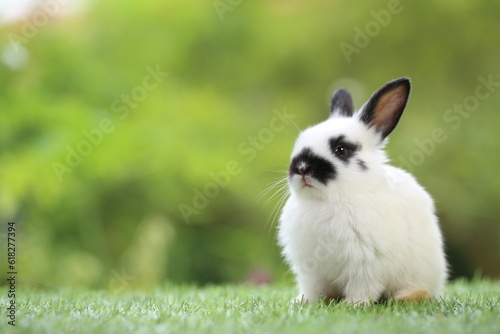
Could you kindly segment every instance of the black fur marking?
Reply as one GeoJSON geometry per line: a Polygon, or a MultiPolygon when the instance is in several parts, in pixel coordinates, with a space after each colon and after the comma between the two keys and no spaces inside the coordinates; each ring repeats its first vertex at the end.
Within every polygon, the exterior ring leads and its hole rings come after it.
{"type": "Polygon", "coordinates": [[[314,154],[310,148],[304,148],[300,153],[293,158],[289,167],[289,173],[290,177],[297,174],[299,175],[303,173],[307,174],[314,178],[320,182],[325,185],[331,180],[334,180],[336,177],[336,170],[334,165],[330,162],[324,158],[318,155],[314,154]],[[303,164],[304,168],[299,169],[299,166],[303,164]]]}
{"type": "Polygon", "coordinates": [[[368,168],[365,162],[365,161],[358,159],[357,162],[358,166],[362,169],[361,170],[365,171],[369,169],[368,168]]]}
{"type": "Polygon", "coordinates": [[[333,93],[330,106],[330,110],[333,115],[334,112],[343,116],[352,117],[354,110],[353,103],[351,95],[346,89],[338,89],[333,93]]]}
{"type": "Polygon", "coordinates": [[[355,154],[355,153],[361,149],[361,145],[346,140],[344,135],[341,135],[337,137],[330,138],[329,142],[330,150],[334,156],[342,161],[348,166],[350,160],[355,154]]]}

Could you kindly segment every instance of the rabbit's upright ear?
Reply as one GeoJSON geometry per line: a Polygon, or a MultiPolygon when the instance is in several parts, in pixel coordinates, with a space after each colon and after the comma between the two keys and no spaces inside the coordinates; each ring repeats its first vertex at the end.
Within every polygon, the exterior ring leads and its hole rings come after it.
{"type": "Polygon", "coordinates": [[[380,133],[383,139],[393,131],[397,124],[402,114],[408,100],[410,89],[410,80],[406,78],[400,78],[388,83],[376,92],[373,95],[363,108],[361,112],[360,119],[370,127],[374,127],[376,131],[380,133]]]}
{"type": "Polygon", "coordinates": [[[332,96],[330,108],[331,112],[331,116],[329,117],[336,116],[342,116],[351,117],[353,114],[353,103],[351,95],[346,89],[337,89],[332,96]]]}

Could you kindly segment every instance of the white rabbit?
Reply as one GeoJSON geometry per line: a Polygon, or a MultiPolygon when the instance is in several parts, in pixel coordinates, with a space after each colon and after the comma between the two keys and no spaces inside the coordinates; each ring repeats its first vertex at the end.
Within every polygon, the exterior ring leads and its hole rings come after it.
{"type": "Polygon", "coordinates": [[[387,84],[377,91],[354,116],[351,94],[345,89],[336,90],[332,98],[330,119],[307,129],[300,134],[293,150],[288,177],[291,193],[281,213],[278,238],[284,256],[296,277],[300,292],[297,299],[307,301],[342,299],[352,302],[366,303],[389,298],[400,300],[421,300],[439,296],[447,279],[447,267],[443,247],[443,242],[432,199],[410,174],[387,164],[388,160],[383,149],[386,137],[396,126],[405,107],[410,92],[410,81],[406,78],[400,78],[387,84]]]}

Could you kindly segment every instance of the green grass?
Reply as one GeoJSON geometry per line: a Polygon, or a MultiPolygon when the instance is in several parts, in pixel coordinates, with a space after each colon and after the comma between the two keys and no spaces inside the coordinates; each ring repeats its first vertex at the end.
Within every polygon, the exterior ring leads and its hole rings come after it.
{"type": "MultiPolygon", "coordinates": [[[[166,286],[147,293],[138,291],[113,294],[100,291],[63,290],[57,291],[25,290],[21,288],[18,292],[17,326],[12,328],[6,324],[6,316],[1,316],[0,333],[120,333],[330,333],[500,333],[500,281],[477,280],[472,282],[456,281],[448,286],[442,300],[415,304],[396,304],[390,303],[370,307],[352,308],[348,303],[306,305],[290,304],[289,300],[297,294],[292,286],[267,286],[263,287],[235,286],[217,286],[202,288],[183,286],[166,286]]],[[[4,315],[7,298],[5,287],[1,287],[1,305],[4,315]]]]}

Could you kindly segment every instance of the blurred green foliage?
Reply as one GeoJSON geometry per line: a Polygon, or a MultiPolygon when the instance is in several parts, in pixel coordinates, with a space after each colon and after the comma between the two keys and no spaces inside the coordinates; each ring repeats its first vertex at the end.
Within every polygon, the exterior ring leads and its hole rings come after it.
{"type": "Polygon", "coordinates": [[[499,168],[500,135],[498,131],[500,96],[498,85],[468,113],[446,112],[474,95],[482,77],[500,81],[500,46],[498,42],[500,3],[488,1],[400,2],[400,11],[383,24],[374,18],[389,7],[387,0],[354,5],[352,1],[304,2],[283,0],[242,2],[223,10],[210,1],[175,1],[155,2],[123,1],[91,2],[87,11],[63,17],[52,18],[19,46],[14,58],[25,52],[28,60],[18,68],[6,66],[9,53],[33,17],[1,27],[3,59],[0,69],[0,221],[17,220],[19,268],[23,282],[44,285],[100,286],[115,290],[128,286],[148,287],[165,280],[203,283],[230,281],[261,281],[291,279],[275,245],[275,225],[271,212],[278,199],[257,200],[263,190],[286,170],[288,157],[298,131],[291,122],[270,133],[269,129],[277,112],[286,112],[301,129],[327,118],[329,97],[333,89],[344,86],[352,91],[358,108],[379,86],[396,77],[409,76],[414,86],[406,112],[387,147],[394,164],[400,166],[414,154],[410,169],[435,198],[445,237],[453,276],[472,276],[477,269],[487,276],[500,277],[499,168]],[[434,129],[441,129],[447,140],[426,147],[434,129]],[[359,50],[346,58],[340,46],[346,42],[359,50]],[[193,208],[188,223],[183,215],[182,205],[193,208]],[[369,33],[359,48],[359,31],[369,33]],[[150,71],[164,73],[160,80],[154,81],[150,71]],[[212,198],[196,195],[208,191],[212,198]],[[235,163],[231,175],[227,167],[235,163]],[[213,173],[219,174],[219,187],[213,173]]]}

